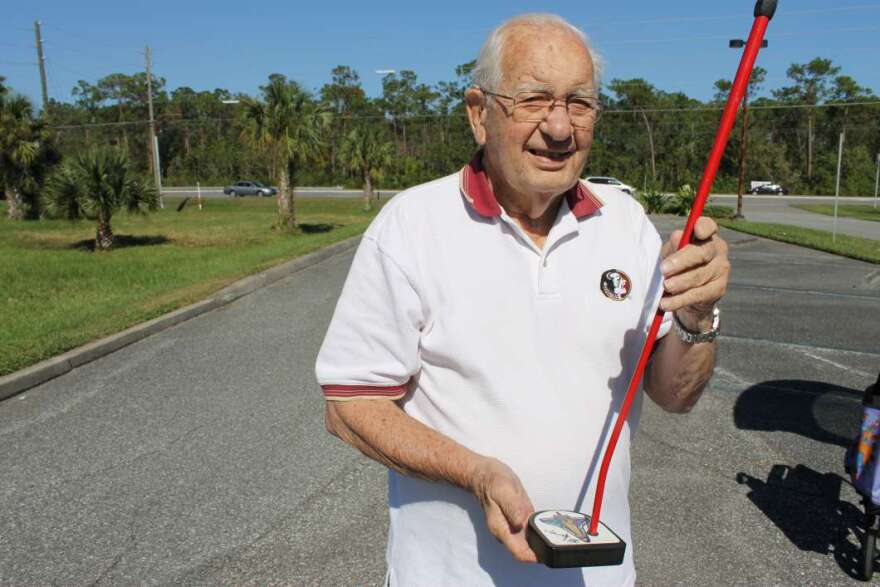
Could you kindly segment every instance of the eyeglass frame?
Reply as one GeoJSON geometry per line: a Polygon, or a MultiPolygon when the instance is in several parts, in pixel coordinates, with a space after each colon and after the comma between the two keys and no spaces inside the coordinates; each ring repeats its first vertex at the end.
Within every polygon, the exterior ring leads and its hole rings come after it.
{"type": "MultiPolygon", "coordinates": [[[[552,101],[544,116],[540,120],[526,121],[516,121],[520,122],[540,123],[547,119],[558,103],[562,103],[565,107],[566,113],[573,128],[584,130],[589,130],[593,128],[601,116],[602,109],[602,105],[598,94],[594,95],[586,96],[574,94],[570,94],[564,98],[558,98],[548,92],[534,91],[532,92],[525,91],[517,93],[543,94],[552,97],[552,101]],[[568,109],[570,100],[579,97],[587,97],[595,99],[596,105],[594,109],[595,115],[589,127],[585,126],[575,125],[570,113],[568,109]]],[[[513,117],[515,111],[517,106],[517,101],[516,97],[503,94],[488,90],[481,86],[475,86],[484,94],[498,98],[503,98],[511,100],[513,104],[507,116],[513,117]]]]}

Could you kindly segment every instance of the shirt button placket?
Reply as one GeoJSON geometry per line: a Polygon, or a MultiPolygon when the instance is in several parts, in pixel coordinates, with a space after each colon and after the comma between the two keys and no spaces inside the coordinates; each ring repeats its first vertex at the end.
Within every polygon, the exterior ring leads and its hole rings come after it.
{"type": "Polygon", "coordinates": [[[552,268],[549,259],[549,254],[545,252],[541,258],[539,268],[539,274],[538,293],[542,296],[553,295],[558,294],[558,285],[556,277],[555,264],[552,268]]]}

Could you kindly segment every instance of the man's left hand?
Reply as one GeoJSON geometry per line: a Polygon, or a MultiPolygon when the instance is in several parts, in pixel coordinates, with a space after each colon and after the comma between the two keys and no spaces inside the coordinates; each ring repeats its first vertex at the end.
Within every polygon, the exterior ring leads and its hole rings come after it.
{"type": "Polygon", "coordinates": [[[665,311],[674,311],[684,326],[690,330],[701,332],[709,330],[712,324],[712,312],[715,305],[723,296],[726,291],[730,268],[727,243],[719,236],[717,224],[709,217],[700,217],[696,222],[691,243],[678,251],[682,230],[674,231],[661,250],[662,259],[661,270],[663,274],[665,293],[659,307],[665,311]]]}

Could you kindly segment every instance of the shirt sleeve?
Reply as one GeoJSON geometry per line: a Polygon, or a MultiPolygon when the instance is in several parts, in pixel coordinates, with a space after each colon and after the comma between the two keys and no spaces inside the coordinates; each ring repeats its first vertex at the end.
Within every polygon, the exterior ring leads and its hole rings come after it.
{"type": "Polygon", "coordinates": [[[400,399],[407,393],[409,380],[420,369],[419,348],[420,333],[424,322],[421,300],[412,282],[399,263],[388,254],[373,237],[365,236],[359,245],[316,363],[316,375],[326,400],[379,399],[400,399]]]}
{"type": "MultiPolygon", "coordinates": [[[[661,298],[664,292],[663,285],[663,275],[660,269],[662,241],[658,232],[646,214],[643,218],[642,229],[640,240],[645,267],[646,281],[650,284],[646,307],[647,314],[644,318],[646,332],[652,323],[661,298]]],[[[665,312],[657,337],[658,340],[663,337],[670,331],[672,324],[672,312],[665,312]]]]}

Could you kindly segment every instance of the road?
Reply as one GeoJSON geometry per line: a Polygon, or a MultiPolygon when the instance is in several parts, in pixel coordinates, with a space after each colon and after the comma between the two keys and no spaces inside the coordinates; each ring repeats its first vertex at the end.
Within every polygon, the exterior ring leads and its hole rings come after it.
{"type": "MultiPolygon", "coordinates": [[[[386,476],[382,469],[324,433],[320,392],[313,379],[313,362],[352,257],[351,251],[332,258],[222,308],[141,341],[0,404],[0,585],[212,584],[380,585],[384,570],[386,476]]],[[[636,562],[641,584],[849,584],[859,531],[856,495],[842,480],[842,453],[858,422],[860,393],[880,368],[880,271],[876,266],[728,231],[734,277],[723,307],[723,331],[716,377],[695,410],[687,416],[669,416],[646,404],[634,450],[632,497],[636,562]]],[[[656,221],[667,234],[679,221],[663,217],[656,221]]]]}
{"type": "MultiPolygon", "coordinates": [[[[294,195],[305,197],[332,198],[353,198],[362,197],[362,190],[345,189],[340,187],[296,187],[294,195]]],[[[196,197],[199,193],[195,186],[186,186],[182,187],[168,187],[161,189],[164,197],[196,197]]],[[[201,187],[201,194],[203,198],[227,198],[232,197],[223,193],[223,187],[201,187]]],[[[380,197],[390,197],[401,190],[380,190],[380,197]]]]}
{"type": "MultiPolygon", "coordinates": [[[[835,197],[823,196],[744,196],[743,215],[750,221],[792,225],[830,232],[834,231],[834,220],[833,216],[808,212],[794,207],[799,204],[833,204],[835,197]]],[[[838,217],[836,229],[837,233],[871,239],[880,240],[880,223],[844,217],[838,217]]],[[[873,198],[847,198],[839,198],[839,204],[870,206],[874,205],[873,198]]],[[[713,195],[712,202],[736,208],[736,195],[713,195]]]]}

